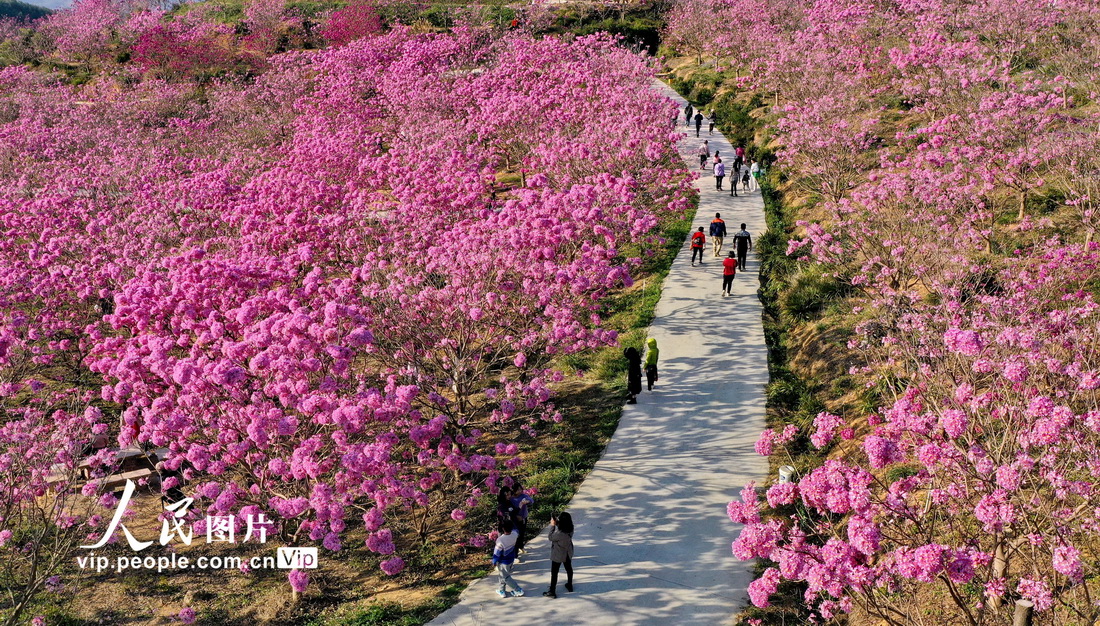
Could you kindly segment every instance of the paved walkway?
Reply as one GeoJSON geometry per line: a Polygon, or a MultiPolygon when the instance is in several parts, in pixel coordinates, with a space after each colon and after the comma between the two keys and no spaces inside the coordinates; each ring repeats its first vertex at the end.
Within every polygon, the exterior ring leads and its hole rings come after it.
{"type": "MultiPolygon", "coordinates": [[[[725,516],[726,505],[747,481],[763,479],[767,471],[766,459],[755,454],[752,446],[764,428],[765,388],[768,378],[758,290],[758,261],[750,256],[748,271],[737,275],[732,297],[721,297],[721,259],[713,258],[708,237],[706,264],[692,268],[687,243],[672,265],[650,331],[660,347],[660,381],[653,392],[642,392],[637,405],[627,405],[613,439],[569,506],[575,523],[575,593],[564,592],[564,570],[555,601],[541,596],[549,584],[549,545],[544,535],[528,541],[529,557],[513,574],[528,596],[498,598],[496,573],[469,586],[460,603],[430,623],[436,625],[582,624],[586,626],[648,624],[667,626],[690,624],[724,624],[744,603],[752,565],[737,562],[729,548],[739,529],[725,516]]],[[[693,229],[708,225],[716,212],[721,212],[731,236],[744,221],[755,240],[766,228],[759,191],[737,198],[716,191],[710,174],[699,179],[700,201],[693,229]]],[[[699,170],[694,128],[679,148],[694,172],[699,170]]],[[[704,123],[702,136],[723,153],[733,155],[730,146],[717,131],[709,137],[704,123]]],[[[680,130],[683,126],[683,100],[664,84],[657,87],[681,104],[680,130]]]]}

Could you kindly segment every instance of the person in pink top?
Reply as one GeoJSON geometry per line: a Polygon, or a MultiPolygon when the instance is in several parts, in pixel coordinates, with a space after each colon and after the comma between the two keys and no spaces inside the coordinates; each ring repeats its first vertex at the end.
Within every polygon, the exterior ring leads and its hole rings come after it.
{"type": "Polygon", "coordinates": [[[735,155],[740,158],[743,163],[744,161],[745,155],[745,151],[743,147],[737,147],[735,150],[735,155]]]}

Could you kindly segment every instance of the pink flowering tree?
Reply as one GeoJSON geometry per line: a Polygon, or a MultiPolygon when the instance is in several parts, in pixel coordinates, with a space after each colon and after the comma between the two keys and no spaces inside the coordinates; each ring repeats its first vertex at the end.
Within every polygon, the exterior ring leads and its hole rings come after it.
{"type": "MultiPolygon", "coordinates": [[[[1096,6],[1084,3],[824,1],[761,1],[747,11],[731,8],[722,36],[732,43],[726,57],[740,84],[777,95],[769,116],[788,189],[812,193],[787,251],[851,288],[851,298],[833,314],[855,332],[848,343],[849,376],[872,389],[878,405],[867,415],[822,413],[804,431],[792,425],[763,433],[757,451],[782,456],[808,441],[823,457],[791,482],[770,483],[761,495],[751,488],[729,507],[732,520],[746,525],[732,548],[739,559],[764,559],[765,573],[748,589],[754,605],[767,607],[784,582],[801,584],[803,605],[821,620],[852,613],[855,620],[908,625],[932,613],[947,623],[1007,624],[1014,600],[1026,602],[1046,620],[1095,622],[1096,472],[1094,281],[1097,251],[1094,236],[1096,120],[1088,103],[1097,94],[1095,65],[1076,54],[1081,43],[1095,41],[1096,6]],[[838,437],[856,442],[831,448],[838,437]]],[[[688,37],[691,27],[672,22],[670,28],[688,37]]],[[[729,8],[716,0],[708,8],[719,13],[729,8]]]]}
{"type": "MultiPolygon", "coordinates": [[[[1023,272],[1005,270],[1000,276],[1003,296],[976,296],[961,289],[943,305],[918,307],[900,320],[897,334],[858,340],[855,346],[881,367],[897,400],[869,418],[871,429],[857,458],[829,461],[795,482],[770,486],[765,495],[773,514],[761,517],[762,504],[751,490],[729,508],[732,520],[747,525],[733,546],[738,558],[766,558],[776,565],[749,588],[755,605],[764,607],[781,579],[806,581],[805,599],[822,617],[857,609],[889,623],[904,624],[922,587],[938,587],[951,612],[974,624],[997,622],[1009,598],[1024,597],[1042,612],[1056,607],[1089,622],[1098,617],[1088,579],[1098,500],[1094,486],[1080,472],[1094,464],[1100,442],[1094,411],[1095,389],[1100,387],[1092,355],[1097,340],[1086,330],[1098,308],[1091,295],[1080,290],[1080,279],[1097,268],[1097,253],[1055,246],[1033,267],[1023,272]],[[1081,320],[1084,326],[1064,324],[1069,319],[1081,320]]],[[[813,445],[823,447],[839,435],[844,422],[824,413],[814,422],[813,445]]],[[[784,439],[766,432],[764,452],[784,439]]]]}
{"type": "MultiPolygon", "coordinates": [[[[84,404],[62,408],[75,415],[92,400],[111,418],[83,425],[121,445],[163,450],[154,487],[195,498],[188,523],[209,515],[230,518],[239,532],[258,519],[283,543],[344,550],[353,531],[362,532],[384,575],[399,575],[415,542],[430,539],[441,520],[460,521],[520,465],[519,448],[541,422],[561,420],[552,399],[555,357],[616,342],[599,315],[608,292],[628,285],[661,220],[690,208],[690,181],[674,148],[674,106],[651,89],[652,67],[608,37],[536,39],[463,27],[447,34],[421,34],[402,28],[321,51],[271,55],[264,71],[237,82],[231,74],[196,91],[189,79],[210,67],[228,69],[219,56],[224,33],[199,15],[176,20],[130,19],[136,63],[150,71],[74,87],[22,68],[0,69],[0,82],[18,114],[0,119],[0,198],[11,221],[0,255],[0,359],[6,396],[58,387],[84,404]],[[593,127],[608,106],[623,113],[593,127]]],[[[46,474],[56,461],[43,452],[18,474],[46,474]]],[[[84,440],[59,430],[73,460],[85,454],[84,440]]],[[[92,457],[97,478],[111,474],[109,449],[92,457]]],[[[309,575],[299,572],[287,578],[295,595],[306,591],[309,575]]],[[[116,504],[93,484],[80,501],[116,504]]]]}
{"type": "Polygon", "coordinates": [[[322,30],[323,36],[328,43],[335,46],[343,45],[360,38],[381,32],[383,25],[375,5],[364,0],[359,0],[332,12],[322,30]]]}

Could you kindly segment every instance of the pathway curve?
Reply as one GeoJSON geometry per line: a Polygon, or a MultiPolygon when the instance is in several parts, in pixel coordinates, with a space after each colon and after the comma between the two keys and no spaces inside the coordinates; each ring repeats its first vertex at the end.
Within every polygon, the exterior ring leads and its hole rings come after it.
{"type": "MultiPolygon", "coordinates": [[[[736,561],[729,548],[737,530],[725,514],[726,505],[749,480],[761,480],[767,472],[766,459],[755,454],[752,446],[765,426],[765,387],[768,377],[758,289],[758,261],[750,255],[748,271],[737,275],[732,297],[721,297],[721,260],[713,257],[708,236],[706,265],[692,268],[686,243],[670,269],[650,332],[660,347],[660,381],[653,392],[642,392],[637,405],[625,405],[619,426],[606,450],[568,507],[575,522],[575,592],[564,592],[562,571],[557,600],[541,597],[549,582],[549,546],[544,534],[528,542],[529,558],[516,566],[515,577],[528,596],[498,598],[496,572],[468,587],[458,604],[435,619],[432,625],[583,624],[658,624],[665,626],[692,624],[724,624],[744,603],[752,565],[736,561]]],[[[715,213],[721,212],[731,236],[744,221],[755,239],[766,229],[760,192],[735,198],[716,190],[709,174],[696,181],[701,196],[693,228],[708,226],[715,213]]],[[[694,127],[679,147],[684,159],[698,172],[694,127]]],[[[733,154],[728,142],[717,131],[708,137],[705,123],[702,135],[723,154],[733,154]]],[[[681,104],[681,124],[684,100],[663,84],[656,87],[681,104]]]]}

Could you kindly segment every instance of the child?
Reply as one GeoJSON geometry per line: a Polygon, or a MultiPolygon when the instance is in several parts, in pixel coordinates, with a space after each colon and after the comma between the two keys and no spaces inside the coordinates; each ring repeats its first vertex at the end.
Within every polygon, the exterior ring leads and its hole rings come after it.
{"type": "Polygon", "coordinates": [[[512,572],[517,552],[516,548],[517,536],[511,521],[504,521],[504,534],[500,535],[496,542],[492,558],[492,564],[498,568],[500,586],[497,593],[502,598],[507,597],[506,587],[510,586],[513,590],[513,596],[520,597],[524,596],[524,591],[512,578],[512,572]]]}
{"type": "Polygon", "coordinates": [[[557,516],[552,516],[549,537],[551,544],[551,558],[552,564],[550,589],[542,595],[551,598],[556,598],[556,584],[560,567],[564,565],[568,577],[564,588],[569,592],[573,592],[573,572],[571,561],[574,551],[573,540],[574,527],[569,513],[564,512],[557,516]]]}
{"type": "Polygon", "coordinates": [[[513,487],[511,496],[509,500],[513,510],[516,530],[518,534],[516,546],[518,554],[524,552],[525,536],[529,512],[528,507],[533,505],[533,500],[523,489],[521,485],[517,482],[513,487]]]}
{"type": "Polygon", "coordinates": [[[658,374],[657,365],[659,352],[655,338],[650,337],[647,341],[647,349],[645,363],[645,372],[649,391],[652,391],[653,385],[658,379],[658,374]]]}

